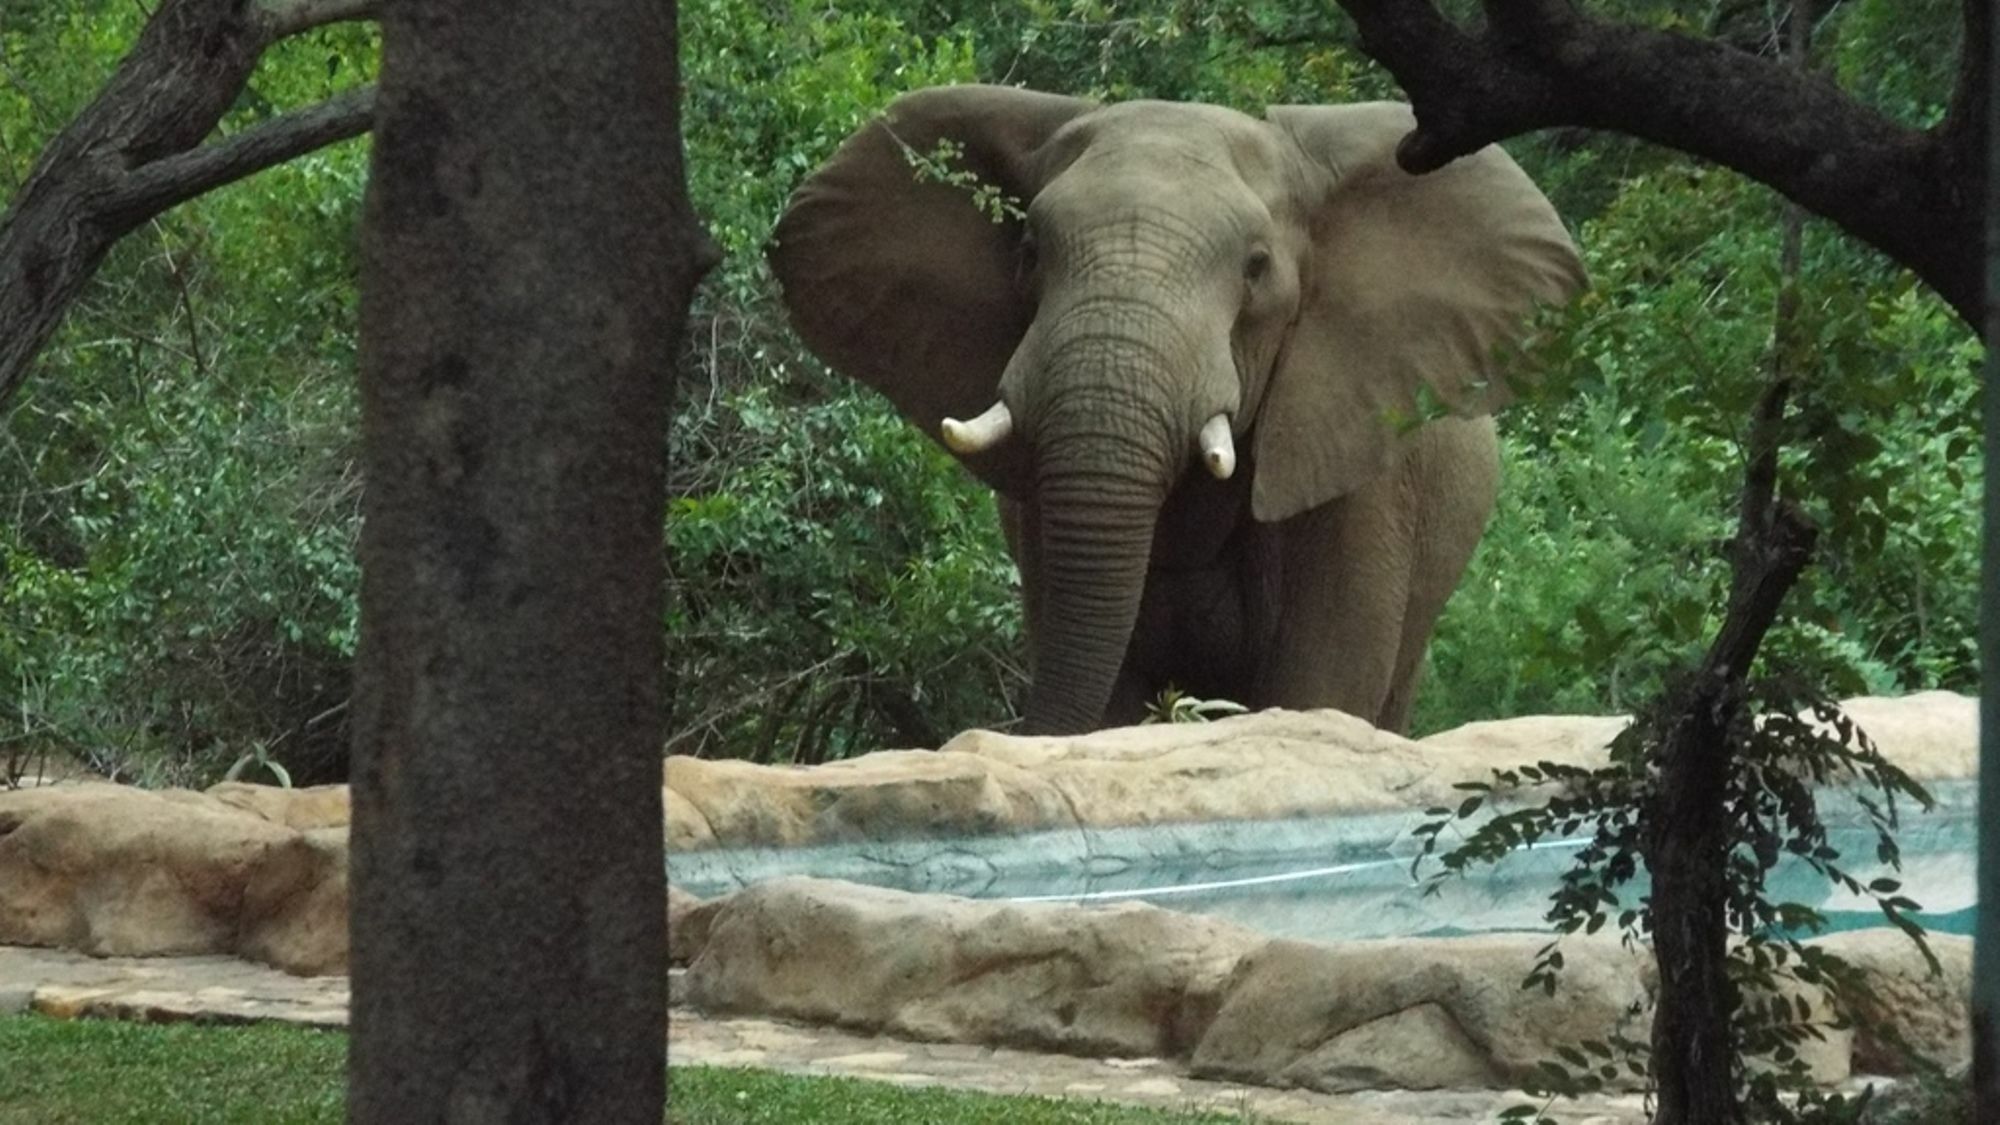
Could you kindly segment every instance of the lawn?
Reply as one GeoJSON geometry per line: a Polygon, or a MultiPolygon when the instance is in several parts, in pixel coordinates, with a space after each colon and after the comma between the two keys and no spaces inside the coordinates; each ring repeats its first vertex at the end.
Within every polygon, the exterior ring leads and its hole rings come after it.
{"type": "MultiPolygon", "coordinates": [[[[0,1125],[286,1125],[343,1121],[345,1034],[279,1026],[153,1025],[98,1020],[64,1021],[22,1015],[0,1019],[0,1125]]],[[[668,1122],[680,1125],[788,1125],[794,1123],[968,1125],[1187,1125],[1238,1120],[1223,1116],[1157,1112],[1102,1104],[980,1095],[848,1079],[794,1077],[753,1070],[681,1067],[670,1069],[668,1122]]]]}

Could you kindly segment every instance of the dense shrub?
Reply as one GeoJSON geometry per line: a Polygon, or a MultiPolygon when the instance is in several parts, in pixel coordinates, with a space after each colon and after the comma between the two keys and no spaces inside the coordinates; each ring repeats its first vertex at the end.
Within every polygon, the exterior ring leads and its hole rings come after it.
{"type": "MultiPolygon", "coordinates": [[[[967,724],[1004,722],[1024,676],[1013,581],[985,491],[873,395],[827,375],[788,332],[758,249],[789,192],[851,129],[905,88],[975,78],[1109,97],[1195,98],[1240,106],[1395,96],[1331,4],[1035,0],[964,6],[932,0],[691,0],[680,5],[690,190],[727,258],[698,296],[690,323],[670,456],[670,727],[675,751],[808,759],[935,740],[967,724]]],[[[203,780],[262,745],[306,780],[339,772],[355,615],[354,229],[368,150],[359,140],[299,160],[176,209],[119,246],[6,415],[0,431],[0,759],[51,748],[148,780],[203,780]]],[[[1508,485],[1489,536],[1440,629],[1417,723],[1426,728],[1519,711],[1623,710],[1654,689],[1661,669],[1711,625],[1748,396],[1772,349],[1779,206],[1763,189],[1627,140],[1562,132],[1510,144],[1579,229],[1597,288],[1547,329],[1534,355],[1547,388],[1506,415],[1508,485]]],[[[1971,336],[1930,295],[1830,230],[1809,227],[1803,322],[1804,492],[1829,532],[1797,617],[1771,648],[1858,691],[1970,686],[1976,488],[1971,336]]],[[[37,150],[101,84],[145,17],[138,5],[0,3],[0,183],[17,188],[37,150]]],[[[1820,30],[1825,65],[1844,83],[1911,121],[1934,119],[1949,89],[1951,54],[1934,49],[1958,12],[1950,0],[1850,0],[1820,30]]],[[[232,130],[369,77],[375,65],[374,29],[352,25],[287,41],[267,59],[226,125],[232,130]]],[[[1607,7],[1661,22],[1709,20],[1713,4],[1625,0],[1607,7]]],[[[1764,30],[1738,12],[1730,35],[1754,50],[1764,30]]]]}

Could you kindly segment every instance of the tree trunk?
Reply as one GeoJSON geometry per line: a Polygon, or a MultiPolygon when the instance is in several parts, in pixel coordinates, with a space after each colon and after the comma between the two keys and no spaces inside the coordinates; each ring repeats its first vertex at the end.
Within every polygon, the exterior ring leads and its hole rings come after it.
{"type": "MultiPolygon", "coordinates": [[[[1775,311],[1769,383],[1752,421],[1738,532],[1734,545],[1731,596],[1725,621],[1663,739],[1659,796],[1648,817],[1647,862],[1653,881],[1651,905],[1655,955],[1661,981],[1652,1036],[1655,1081],[1659,1089],[1654,1125],[1727,1125],[1744,1120],[1736,1089],[1737,1062],[1731,1022],[1741,999],[1727,972],[1727,861],[1736,838],[1724,806],[1735,755],[1731,726],[1738,716],[1748,670],[1784,598],[1811,556],[1816,533],[1799,512],[1776,499],[1781,425],[1791,384],[1801,376],[1798,281],[1802,259],[1803,211],[1795,204],[1786,207],[1781,241],[1780,288],[1775,311]]],[[[1796,68],[1807,67],[1813,3],[1795,0],[1789,13],[1787,54],[1796,68]]]]}
{"type": "MultiPolygon", "coordinates": [[[[1771,501],[1770,482],[1775,470],[1775,445],[1771,446],[1768,475],[1753,470],[1738,538],[1729,611],[1697,674],[1680,697],[1658,753],[1659,793],[1647,814],[1646,863],[1652,879],[1650,902],[1659,986],[1652,1035],[1653,1076],[1658,1088],[1654,1125],[1730,1125],[1743,1119],[1736,1097],[1730,1022],[1739,997],[1726,972],[1727,940],[1725,864],[1732,842],[1723,804],[1734,755],[1730,729],[1740,710],[1745,676],[1785,596],[1812,555],[1816,532],[1789,503],[1771,501]]],[[[1766,398],[1767,418],[1782,409],[1783,393],[1776,387],[1766,398]]]]}
{"type": "MultiPolygon", "coordinates": [[[[1987,236],[1984,299],[1986,358],[1983,398],[1984,520],[1980,627],[1981,683],[1980,850],[1972,1016],[1974,1121],[2000,1122],[2000,489],[1995,486],[2000,477],[2000,128],[1989,126],[1986,132],[1988,153],[1986,192],[1987,236]]],[[[1989,123],[2000,123],[2000,64],[1989,67],[1986,97],[1989,123]]],[[[2000,20],[1988,17],[1989,59],[2000,60],[2000,20]]]]}
{"type": "Polygon", "coordinates": [[[664,955],[660,746],[663,446],[677,341],[693,286],[715,256],[687,208],[681,161],[673,3],[596,0],[564,5],[404,0],[387,4],[375,147],[362,236],[361,363],[366,470],[361,637],[355,701],[351,1121],[659,1122],[664,1078],[664,955]]]}

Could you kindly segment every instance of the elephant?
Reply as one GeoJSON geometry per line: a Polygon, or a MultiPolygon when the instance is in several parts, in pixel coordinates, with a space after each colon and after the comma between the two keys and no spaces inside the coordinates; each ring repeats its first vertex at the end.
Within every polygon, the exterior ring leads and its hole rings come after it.
{"type": "Polygon", "coordinates": [[[792,323],[805,345],[837,372],[874,388],[997,493],[1004,532],[1020,573],[1031,674],[1020,730],[1035,734],[1074,733],[1137,721],[1163,686],[1258,707],[1333,708],[1402,732],[1432,631],[1495,506],[1500,462],[1492,412],[1508,396],[1500,365],[1538,306],[1568,301],[1587,280],[1571,237],[1550,203],[1510,158],[1492,146],[1421,177],[1399,170],[1394,148],[1415,127],[1411,109],[1396,103],[1272,107],[1260,118],[1216,105],[1151,101],[1105,103],[1003,86],[955,85],[906,92],[850,137],[792,193],[766,250],[792,323]]]}

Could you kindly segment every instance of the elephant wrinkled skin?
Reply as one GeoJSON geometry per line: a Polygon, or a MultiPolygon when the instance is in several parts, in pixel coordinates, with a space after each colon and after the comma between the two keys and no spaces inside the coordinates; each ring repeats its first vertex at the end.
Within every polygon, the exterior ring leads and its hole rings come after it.
{"type": "Polygon", "coordinates": [[[1392,154],[1414,119],[1397,103],[1271,108],[1262,119],[1215,106],[1153,102],[1106,104],[1004,87],[953,86],[908,93],[849,139],[794,195],[769,251],[795,325],[809,346],[841,373],[871,385],[999,492],[1002,520],[1021,572],[1034,679],[1024,715],[1029,732],[1071,732],[1134,719],[1162,686],[1264,706],[1335,707],[1400,731],[1433,625],[1482,533],[1498,488],[1497,440],[1488,414],[1506,394],[1495,363],[1537,304],[1566,301],[1585,281],[1572,241],[1545,198],[1505,154],[1490,147],[1421,178],[1400,172],[1392,154]],[[1019,205],[999,207],[914,166],[940,154],[1019,205]]]}

